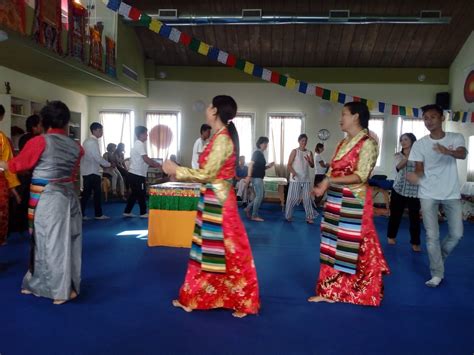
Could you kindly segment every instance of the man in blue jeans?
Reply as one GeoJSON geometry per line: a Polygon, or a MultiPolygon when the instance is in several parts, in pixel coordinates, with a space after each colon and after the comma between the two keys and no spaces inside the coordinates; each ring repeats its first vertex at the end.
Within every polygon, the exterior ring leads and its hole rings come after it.
{"type": "Polygon", "coordinates": [[[465,159],[467,155],[464,138],[462,134],[443,131],[442,124],[445,119],[442,109],[436,105],[428,105],[422,108],[424,123],[430,134],[422,138],[414,143],[410,153],[409,160],[416,162],[415,172],[407,174],[407,179],[412,183],[419,185],[418,195],[420,199],[424,227],[426,231],[426,241],[430,264],[431,278],[425,284],[430,287],[437,287],[444,278],[444,264],[447,257],[453,250],[463,235],[462,209],[460,191],[460,186],[457,169],[456,159],[465,159]],[[448,235],[440,242],[438,216],[439,205],[443,206],[448,222],[448,235]]]}

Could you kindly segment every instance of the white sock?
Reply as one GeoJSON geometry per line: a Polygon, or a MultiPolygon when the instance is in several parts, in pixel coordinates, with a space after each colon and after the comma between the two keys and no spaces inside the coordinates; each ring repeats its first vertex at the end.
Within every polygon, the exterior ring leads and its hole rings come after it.
{"type": "Polygon", "coordinates": [[[442,279],[442,278],[435,276],[433,277],[424,284],[428,286],[429,287],[436,287],[441,283],[442,279]]]}

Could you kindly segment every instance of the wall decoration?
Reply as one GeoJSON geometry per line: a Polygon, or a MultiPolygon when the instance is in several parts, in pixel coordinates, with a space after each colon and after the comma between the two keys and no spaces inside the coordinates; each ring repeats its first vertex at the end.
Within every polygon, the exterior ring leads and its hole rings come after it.
{"type": "MultiPolygon", "coordinates": [[[[235,68],[247,74],[260,78],[265,81],[273,83],[304,94],[317,96],[322,99],[341,104],[353,101],[364,102],[371,111],[375,109],[383,113],[387,112],[392,115],[418,118],[422,118],[422,111],[418,108],[387,103],[351,95],[333,90],[328,89],[303,81],[288,76],[236,57],[236,56],[212,46],[181,31],[147,15],[136,8],[120,0],[103,0],[109,9],[116,12],[129,20],[138,22],[150,30],[171,41],[182,44],[191,50],[229,67],[235,68]]],[[[454,112],[451,116],[453,121],[456,116],[459,121],[465,122],[469,121],[474,122],[474,112],[454,112]]]]}
{"type": "Polygon", "coordinates": [[[0,0],[0,23],[9,29],[20,33],[25,34],[25,0],[0,0]]]}
{"type": "Polygon", "coordinates": [[[89,54],[90,56],[89,61],[89,65],[94,68],[100,71],[103,71],[102,64],[103,51],[102,42],[102,38],[100,28],[96,26],[90,28],[90,33],[89,31],[90,39],[90,50],[89,54]]]}
{"type": "Polygon", "coordinates": [[[33,31],[33,35],[36,41],[42,45],[62,55],[61,38],[61,31],[62,27],[61,20],[61,0],[35,0],[35,15],[33,31]]]}
{"type": "Polygon", "coordinates": [[[69,22],[68,51],[70,56],[79,60],[85,63],[85,54],[86,32],[87,10],[80,4],[72,0],[69,0],[68,4],[69,22]]]}
{"type": "Polygon", "coordinates": [[[116,55],[115,50],[116,46],[115,41],[114,41],[110,38],[106,36],[105,37],[106,50],[105,63],[105,70],[106,74],[110,75],[111,77],[116,78],[116,55]]]}
{"type": "Polygon", "coordinates": [[[466,70],[467,74],[464,85],[464,89],[463,92],[465,101],[470,104],[474,103],[474,65],[466,70]]]}

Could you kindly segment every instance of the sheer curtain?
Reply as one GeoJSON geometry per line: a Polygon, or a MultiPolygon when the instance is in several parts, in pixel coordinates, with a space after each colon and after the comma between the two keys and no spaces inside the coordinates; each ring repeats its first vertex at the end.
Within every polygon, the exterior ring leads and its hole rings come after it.
{"type": "Polygon", "coordinates": [[[251,159],[252,154],[255,149],[255,140],[253,132],[253,125],[254,115],[246,113],[238,113],[232,121],[236,127],[239,137],[240,152],[240,156],[244,156],[247,164],[251,159]]]}
{"type": "Polygon", "coordinates": [[[430,133],[425,126],[423,119],[413,119],[398,117],[398,128],[397,147],[397,151],[401,150],[399,141],[399,137],[403,134],[408,133],[412,133],[416,136],[417,140],[430,133]]]}
{"type": "Polygon", "coordinates": [[[101,148],[101,152],[104,153],[108,144],[113,143],[117,145],[119,143],[124,143],[125,147],[125,157],[129,157],[133,141],[133,112],[129,111],[100,111],[99,115],[101,123],[103,127],[103,134],[101,148]]]}
{"type": "Polygon", "coordinates": [[[383,141],[384,121],[384,117],[382,116],[377,116],[371,115],[371,117],[369,121],[369,130],[371,131],[371,135],[374,136],[378,143],[379,152],[377,160],[376,165],[378,168],[380,166],[382,153],[383,141]]]}
{"type": "Polygon", "coordinates": [[[168,159],[171,155],[175,155],[177,158],[178,148],[178,129],[180,114],[179,112],[163,111],[158,112],[150,112],[146,113],[146,123],[148,130],[149,137],[147,143],[148,154],[150,158],[159,158],[164,160],[168,159]]]}
{"type": "Polygon", "coordinates": [[[469,137],[468,146],[468,152],[473,152],[467,155],[468,162],[467,181],[472,182],[474,182],[474,135],[469,137]]]}
{"type": "Polygon", "coordinates": [[[288,160],[292,150],[298,146],[298,137],[302,131],[302,115],[283,115],[273,114],[268,116],[268,136],[269,140],[268,151],[268,162],[275,162],[275,171],[277,176],[284,177],[288,176],[287,166],[288,160]]]}

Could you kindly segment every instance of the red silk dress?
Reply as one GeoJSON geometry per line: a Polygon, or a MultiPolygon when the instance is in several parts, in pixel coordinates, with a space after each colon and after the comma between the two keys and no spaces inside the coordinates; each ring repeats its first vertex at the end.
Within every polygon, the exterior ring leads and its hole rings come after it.
{"type": "MultiPolygon", "coordinates": [[[[191,256],[184,282],[179,293],[179,303],[192,309],[202,309],[225,308],[249,314],[254,314],[258,312],[260,306],[258,282],[251,250],[247,234],[239,215],[235,193],[230,181],[235,176],[236,157],[233,143],[225,126],[215,134],[199,157],[200,169],[192,169],[181,167],[177,168],[177,179],[183,181],[201,182],[214,190],[216,195],[222,203],[222,223],[223,245],[225,252],[225,272],[218,273],[205,271],[201,264],[192,259],[193,250],[191,250],[191,256]]],[[[200,210],[195,226],[201,228],[199,220],[200,210]]],[[[195,243],[195,235],[192,242],[195,243]]],[[[198,244],[203,241],[199,239],[198,244]]]]}
{"type": "MultiPolygon", "coordinates": [[[[324,218],[321,225],[321,264],[319,277],[316,288],[316,294],[330,300],[370,306],[379,306],[383,297],[383,274],[389,273],[389,268],[384,258],[373,221],[373,204],[371,191],[368,187],[367,180],[377,160],[378,149],[376,143],[368,137],[364,130],[351,140],[353,141],[343,140],[339,145],[331,165],[330,177],[346,176],[356,174],[361,177],[362,183],[353,185],[338,185],[339,191],[344,189],[344,193],[352,194],[351,211],[360,209],[359,241],[353,273],[341,271],[336,265],[330,266],[331,252],[329,244],[323,246],[325,237],[329,232],[329,236],[338,240],[344,236],[345,225],[342,221],[349,216],[343,212],[338,215],[337,211],[344,211],[344,206],[338,205],[338,199],[331,199],[329,195],[337,187],[332,184],[328,191],[328,200],[325,207],[324,218]],[[323,260],[323,254],[328,258],[323,260]]],[[[333,243],[332,254],[333,264],[338,264],[333,260],[337,257],[333,243]]],[[[342,265],[347,265],[342,257],[342,265]]]]}

